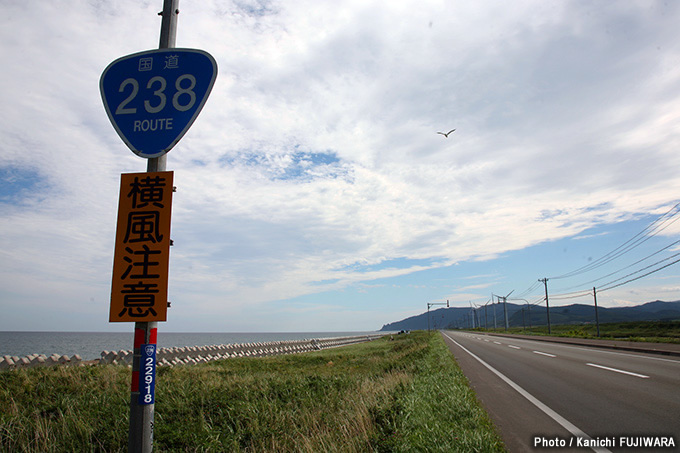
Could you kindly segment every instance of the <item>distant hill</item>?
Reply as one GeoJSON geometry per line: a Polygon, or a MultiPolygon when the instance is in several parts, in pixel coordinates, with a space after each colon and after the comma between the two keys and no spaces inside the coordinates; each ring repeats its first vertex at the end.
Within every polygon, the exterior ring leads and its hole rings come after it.
{"type": "MultiPolygon", "coordinates": [[[[381,331],[424,330],[429,327],[433,329],[450,328],[466,328],[477,327],[487,327],[491,328],[495,325],[501,329],[504,325],[504,309],[503,304],[488,304],[485,308],[477,309],[473,320],[471,309],[455,307],[430,310],[429,317],[427,312],[398,321],[386,324],[380,329],[381,331]]],[[[603,323],[641,321],[680,320],[680,301],[666,302],[657,300],[636,306],[628,307],[616,307],[612,308],[598,307],[599,322],[603,323]]],[[[550,307],[550,318],[551,324],[568,324],[595,323],[595,312],[594,305],[576,304],[566,306],[550,307]]],[[[547,325],[547,311],[545,306],[532,306],[529,310],[526,305],[507,303],[508,321],[510,326],[519,327],[524,325],[529,326],[547,325]]]]}

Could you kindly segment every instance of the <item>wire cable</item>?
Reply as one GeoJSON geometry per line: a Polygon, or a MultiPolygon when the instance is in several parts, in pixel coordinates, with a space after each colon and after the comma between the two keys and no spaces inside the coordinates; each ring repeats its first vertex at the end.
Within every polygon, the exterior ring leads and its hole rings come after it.
{"type": "Polygon", "coordinates": [[[550,298],[552,300],[559,300],[570,299],[579,298],[587,296],[592,296],[592,290],[588,290],[590,291],[583,291],[575,293],[569,293],[562,295],[559,294],[555,295],[551,295],[550,298]]]}
{"type": "MultiPolygon", "coordinates": [[[[582,286],[590,285],[596,282],[612,276],[616,274],[632,267],[662,252],[680,243],[680,240],[677,240],[666,246],[654,252],[649,255],[634,262],[626,266],[608,274],[590,281],[569,287],[562,290],[565,291],[575,288],[584,287],[582,286]]],[[[673,255],[672,257],[678,255],[673,255]]]]}
{"type": "Polygon", "coordinates": [[[662,231],[679,219],[674,217],[680,213],[679,209],[680,203],[676,203],[673,207],[656,219],[641,231],[631,238],[613,250],[594,261],[572,271],[553,277],[549,279],[562,279],[585,273],[600,267],[625,254],[637,247],[662,231]],[[664,223],[669,222],[672,218],[672,221],[664,226],[664,223]]]}
{"type": "Polygon", "coordinates": [[[599,289],[598,292],[603,292],[626,284],[640,279],[669,267],[680,262],[680,259],[679,259],[654,270],[635,278],[626,281],[619,284],[599,289]]]}
{"type": "Polygon", "coordinates": [[[540,285],[540,282],[536,281],[538,282],[534,282],[531,286],[520,293],[516,295],[516,297],[521,298],[526,296],[530,294],[536,290],[540,285]]]}
{"type": "MultiPolygon", "coordinates": [[[[606,287],[604,290],[613,288],[614,287],[620,286],[623,284],[607,287],[611,284],[617,282],[626,278],[644,271],[661,263],[667,261],[676,257],[680,256],[680,252],[643,268],[619,278],[602,285],[606,287]]],[[[679,261],[680,259],[673,262],[658,269],[643,275],[627,281],[628,282],[634,281],[638,279],[656,272],[669,266],[679,261]]]]}

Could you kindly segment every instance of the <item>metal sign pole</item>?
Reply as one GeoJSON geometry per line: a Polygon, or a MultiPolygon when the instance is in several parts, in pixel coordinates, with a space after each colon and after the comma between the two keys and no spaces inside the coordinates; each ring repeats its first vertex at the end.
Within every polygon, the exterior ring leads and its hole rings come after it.
{"type": "MultiPolygon", "coordinates": [[[[149,453],[153,450],[154,404],[140,404],[139,374],[141,369],[142,345],[157,344],[157,322],[135,322],[135,328],[130,407],[128,451],[138,453],[149,453]]],[[[175,48],[178,8],[179,0],[164,0],[162,15],[162,19],[159,48],[175,48]]],[[[167,153],[159,157],[147,159],[147,172],[157,172],[166,171],[167,153]]]]}

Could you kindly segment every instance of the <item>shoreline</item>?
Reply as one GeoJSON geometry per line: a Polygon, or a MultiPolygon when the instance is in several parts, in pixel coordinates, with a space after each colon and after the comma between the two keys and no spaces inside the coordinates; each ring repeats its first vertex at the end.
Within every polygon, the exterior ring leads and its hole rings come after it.
{"type": "MultiPolygon", "coordinates": [[[[215,345],[159,348],[157,352],[157,366],[172,366],[203,363],[237,357],[258,357],[299,353],[325,349],[374,340],[390,334],[385,332],[352,336],[332,337],[326,337],[310,339],[247,343],[234,343],[215,345]]],[[[32,354],[22,357],[5,355],[0,358],[0,370],[10,370],[24,368],[34,368],[48,366],[85,366],[115,364],[131,366],[135,352],[129,349],[116,352],[105,350],[100,353],[100,359],[84,360],[77,354],[71,357],[55,354],[48,357],[44,355],[32,354]]]]}

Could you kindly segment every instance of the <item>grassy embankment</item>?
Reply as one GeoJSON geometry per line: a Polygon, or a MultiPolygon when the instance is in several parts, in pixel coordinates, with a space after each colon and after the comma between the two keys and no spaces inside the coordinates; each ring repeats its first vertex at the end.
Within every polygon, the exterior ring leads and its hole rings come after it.
{"type": "MultiPolygon", "coordinates": [[[[154,445],[155,451],[350,451],[479,451],[504,451],[500,440],[439,334],[413,333],[356,345],[298,355],[257,358],[230,359],[203,365],[158,369],[154,445]]],[[[0,372],[0,451],[126,451],[127,443],[130,369],[113,365],[76,368],[46,368],[0,372]]]]}
{"type": "MultiPolygon", "coordinates": [[[[665,321],[655,322],[642,321],[638,322],[612,323],[600,324],[600,338],[610,340],[614,339],[619,340],[649,342],[680,343],[680,321],[665,321]]],[[[551,335],[556,336],[586,338],[597,338],[597,328],[594,323],[583,325],[551,325],[551,335]]],[[[545,325],[529,328],[513,327],[509,329],[507,333],[541,335],[548,335],[548,329],[545,325]]],[[[488,330],[495,332],[506,332],[501,328],[488,330]]]]}

